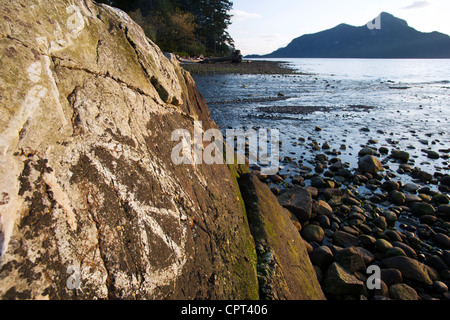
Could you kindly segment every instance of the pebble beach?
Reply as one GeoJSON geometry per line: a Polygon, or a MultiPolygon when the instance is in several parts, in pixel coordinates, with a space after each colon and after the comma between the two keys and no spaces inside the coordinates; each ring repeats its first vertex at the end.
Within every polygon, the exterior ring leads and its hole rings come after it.
{"type": "MultiPolygon", "coordinates": [[[[280,145],[280,165],[278,175],[265,176],[258,165],[251,166],[252,173],[270,187],[282,206],[287,209],[305,242],[318,278],[328,299],[377,300],[448,300],[450,281],[450,209],[449,200],[450,182],[449,169],[450,145],[447,131],[449,111],[441,106],[449,98],[445,83],[435,85],[419,85],[392,80],[379,80],[373,88],[365,88],[340,105],[334,101],[345,94],[341,87],[348,85],[345,80],[331,78],[292,68],[285,63],[259,62],[244,63],[241,70],[230,73],[213,71],[214,65],[204,67],[200,73],[190,65],[185,67],[193,73],[199,90],[206,98],[213,119],[223,131],[228,128],[278,128],[282,134],[280,145]],[[366,285],[369,275],[366,270],[371,265],[381,269],[381,284],[379,289],[369,290],[366,285]],[[432,90],[437,96],[425,101],[420,97],[431,94],[425,90],[432,90]],[[385,105],[375,103],[380,96],[390,103],[385,105]],[[369,96],[375,90],[378,95],[369,96]]],[[[365,81],[360,81],[354,91],[365,85],[365,81]]],[[[224,65],[215,67],[224,71],[224,65]]]]}

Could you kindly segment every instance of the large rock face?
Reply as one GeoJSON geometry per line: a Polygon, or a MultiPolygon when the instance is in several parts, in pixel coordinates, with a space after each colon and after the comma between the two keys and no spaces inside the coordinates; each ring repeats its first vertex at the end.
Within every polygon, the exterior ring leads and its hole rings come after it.
{"type": "Polygon", "coordinates": [[[288,211],[280,205],[275,196],[266,185],[261,182],[255,175],[245,174],[240,177],[239,181],[246,205],[248,219],[251,231],[255,241],[258,254],[258,276],[260,287],[260,298],[265,299],[300,300],[324,300],[325,298],[319,283],[314,269],[310,261],[304,242],[295,226],[291,221],[288,211]]]}
{"type": "Polygon", "coordinates": [[[256,269],[257,257],[236,178],[225,165],[175,165],[171,160],[173,130],[182,128],[194,132],[194,120],[203,121],[203,129],[215,128],[204,100],[198,92],[191,77],[147,39],[141,29],[124,12],[86,0],[24,0],[12,1],[0,0],[0,260],[0,298],[63,299],[117,298],[128,299],[259,299],[256,269]]]}

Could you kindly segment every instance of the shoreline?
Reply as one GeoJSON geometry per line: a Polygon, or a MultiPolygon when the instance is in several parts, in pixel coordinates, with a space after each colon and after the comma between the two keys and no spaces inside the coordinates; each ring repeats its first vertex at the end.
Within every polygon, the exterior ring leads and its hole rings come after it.
{"type": "MultiPolygon", "coordinates": [[[[292,220],[303,238],[320,283],[329,300],[340,299],[344,296],[377,300],[391,299],[420,300],[449,300],[450,271],[448,267],[450,262],[450,207],[449,202],[450,176],[435,172],[425,172],[408,161],[410,156],[408,152],[369,145],[360,149],[357,156],[358,167],[352,167],[342,161],[337,154],[316,144],[317,150],[310,153],[315,155],[314,161],[305,165],[300,162],[301,172],[297,174],[278,174],[270,176],[263,175],[258,166],[252,166],[252,173],[269,186],[281,205],[290,211],[292,220]],[[366,291],[365,285],[368,277],[366,271],[369,266],[379,267],[381,271],[381,286],[378,290],[366,291]],[[399,170],[393,171],[389,164],[399,164],[399,170]],[[417,270],[418,276],[411,275],[408,270],[417,270]],[[404,183],[406,176],[411,177],[413,182],[404,183]],[[395,273],[397,278],[392,279],[389,273],[395,273]]],[[[292,166],[296,161],[286,156],[281,162],[281,166],[292,166]]],[[[449,156],[443,151],[441,157],[449,156]]]]}
{"type": "Polygon", "coordinates": [[[244,60],[240,63],[236,64],[237,63],[221,62],[212,64],[190,63],[180,63],[181,67],[194,75],[224,75],[229,74],[252,75],[256,74],[267,75],[309,75],[311,74],[302,73],[290,67],[288,63],[280,61],[264,61],[244,60]]]}
{"type": "MultiPolygon", "coordinates": [[[[423,138],[412,148],[402,145],[394,139],[401,138],[401,133],[387,127],[379,128],[363,121],[359,123],[351,122],[354,128],[340,137],[333,126],[334,117],[324,117],[321,123],[311,122],[308,135],[301,137],[296,129],[283,140],[279,173],[271,176],[264,176],[257,165],[250,167],[252,174],[269,186],[281,205],[290,211],[291,219],[304,239],[318,279],[328,299],[353,299],[448,300],[450,283],[450,207],[449,203],[450,181],[448,162],[450,150],[439,148],[439,135],[420,135],[414,131],[414,138],[423,138]],[[369,266],[378,266],[381,270],[381,289],[367,291],[365,284],[369,276],[366,271],[369,266]],[[419,161],[417,156],[426,151],[426,157],[419,161]],[[417,270],[418,277],[411,275],[410,270],[417,270]]],[[[210,105],[242,107],[255,103],[262,104],[254,109],[262,114],[247,113],[239,116],[255,119],[264,116],[276,128],[277,122],[291,116],[307,116],[314,113],[335,113],[332,107],[305,104],[305,106],[276,104],[290,97],[286,89],[277,95],[278,86],[265,96],[259,97],[256,90],[264,90],[265,86],[258,82],[256,86],[247,78],[238,76],[250,74],[273,75],[287,74],[300,75],[286,69],[287,63],[271,61],[255,61],[252,67],[226,71],[222,64],[201,66],[196,75],[213,75],[235,74],[233,82],[221,77],[217,87],[236,87],[237,96],[207,104],[210,105]],[[255,96],[247,92],[253,88],[255,96]]],[[[339,110],[347,118],[350,113],[363,113],[368,115],[380,108],[373,105],[353,104],[339,110]]],[[[262,124],[257,121],[253,123],[240,122],[240,125],[255,128],[262,124]]],[[[279,82],[291,85],[299,80],[294,77],[289,81],[279,82]]],[[[327,81],[320,85],[320,78],[317,85],[330,86],[327,81]]],[[[211,80],[207,86],[217,86],[211,80]]],[[[310,121],[302,118],[297,121],[310,121]]]]}

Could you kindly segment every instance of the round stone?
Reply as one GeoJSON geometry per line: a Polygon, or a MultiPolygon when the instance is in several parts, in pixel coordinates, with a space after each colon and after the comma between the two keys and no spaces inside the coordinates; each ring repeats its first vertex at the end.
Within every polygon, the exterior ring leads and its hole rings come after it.
{"type": "Polygon", "coordinates": [[[303,238],[307,241],[310,242],[314,242],[321,243],[323,240],[325,236],[324,230],[319,226],[315,225],[308,225],[303,229],[302,234],[303,238]]]}

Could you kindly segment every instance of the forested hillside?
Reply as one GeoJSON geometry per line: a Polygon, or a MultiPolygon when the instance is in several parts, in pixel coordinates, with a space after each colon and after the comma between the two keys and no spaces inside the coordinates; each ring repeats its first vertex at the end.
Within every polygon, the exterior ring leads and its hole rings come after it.
{"type": "Polygon", "coordinates": [[[230,25],[232,2],[228,0],[99,0],[102,2],[124,10],[138,23],[142,26],[147,36],[159,46],[163,51],[174,52],[184,55],[228,55],[231,47],[235,46],[232,39],[227,31],[228,26],[230,25]]]}

